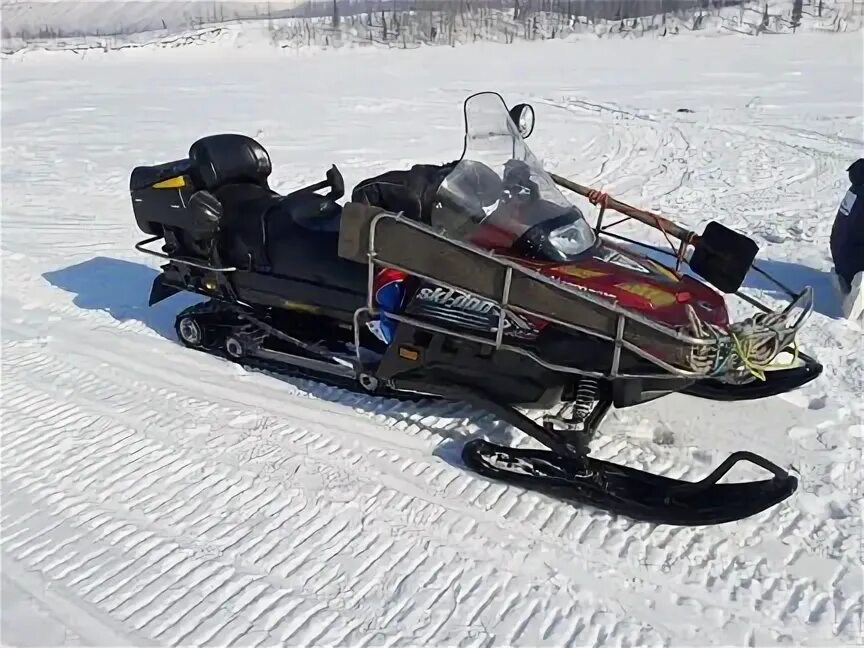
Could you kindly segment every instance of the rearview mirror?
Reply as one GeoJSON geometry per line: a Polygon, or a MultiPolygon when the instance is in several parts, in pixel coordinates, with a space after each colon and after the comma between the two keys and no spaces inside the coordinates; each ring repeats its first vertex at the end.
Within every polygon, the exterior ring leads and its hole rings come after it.
{"type": "Polygon", "coordinates": [[[521,103],[510,109],[509,113],[512,120],[518,128],[523,139],[527,139],[533,131],[535,122],[534,108],[529,104],[521,103]]]}

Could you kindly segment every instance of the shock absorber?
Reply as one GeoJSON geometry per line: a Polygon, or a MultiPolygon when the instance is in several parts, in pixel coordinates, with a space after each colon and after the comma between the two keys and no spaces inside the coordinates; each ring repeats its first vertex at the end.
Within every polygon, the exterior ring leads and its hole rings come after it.
{"type": "Polygon", "coordinates": [[[598,379],[591,377],[582,377],[579,381],[572,407],[572,412],[571,417],[574,421],[583,422],[589,416],[593,409],[597,396],[599,386],[598,379]]]}
{"type": "Polygon", "coordinates": [[[599,383],[597,379],[592,377],[581,377],[577,385],[573,400],[563,403],[556,415],[548,415],[544,417],[544,426],[550,429],[554,428],[572,431],[584,431],[585,422],[594,409],[599,389],[599,383]]]}

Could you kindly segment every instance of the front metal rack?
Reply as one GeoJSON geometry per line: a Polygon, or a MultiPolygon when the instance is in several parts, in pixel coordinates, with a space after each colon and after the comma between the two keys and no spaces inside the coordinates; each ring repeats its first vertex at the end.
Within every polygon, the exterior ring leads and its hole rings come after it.
{"type": "MultiPolygon", "coordinates": [[[[355,312],[355,329],[359,326],[360,315],[374,316],[379,313],[374,301],[374,280],[377,268],[389,268],[407,273],[443,287],[487,300],[488,296],[473,291],[464,286],[454,285],[415,268],[406,266],[383,258],[376,246],[376,232],[383,220],[389,219],[462,249],[471,254],[491,260],[505,268],[503,288],[499,296],[491,300],[498,309],[498,324],[494,337],[485,337],[450,329],[407,315],[387,312],[387,317],[427,331],[448,335],[526,356],[550,370],[599,378],[605,377],[667,379],[693,378],[698,379],[714,376],[711,372],[673,365],[657,355],[623,338],[628,322],[636,322],[655,331],[669,340],[691,347],[692,353],[697,351],[721,353],[718,337],[701,338],[692,336],[628,310],[616,303],[576,289],[552,279],[514,261],[464,242],[450,239],[422,223],[404,217],[402,213],[380,212],[373,216],[369,228],[367,306],[355,312]],[[563,327],[614,343],[609,373],[586,370],[545,360],[530,350],[509,344],[504,341],[504,324],[506,316],[518,314],[545,320],[563,327]],[[511,302],[511,289],[513,278],[517,273],[562,292],[575,299],[589,302],[615,314],[615,333],[614,337],[597,330],[577,325],[535,310],[521,307],[511,302]],[[621,350],[627,350],[656,365],[669,373],[627,373],[620,370],[621,350]]],[[[805,310],[799,321],[803,321],[812,306],[812,290],[807,288],[781,312],[785,316],[796,306],[805,310]]]]}

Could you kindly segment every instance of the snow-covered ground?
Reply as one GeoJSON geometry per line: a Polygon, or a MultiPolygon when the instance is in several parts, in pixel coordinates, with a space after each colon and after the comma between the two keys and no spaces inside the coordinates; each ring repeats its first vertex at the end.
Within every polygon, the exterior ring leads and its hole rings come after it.
{"type": "Polygon", "coordinates": [[[853,645],[864,640],[861,521],[864,367],[861,332],[841,321],[830,284],[828,234],[846,185],[845,167],[862,154],[862,39],[860,33],[526,44],[325,53],[302,57],[265,46],[135,50],[92,54],[44,53],[4,64],[2,219],[2,639],[5,645],[310,645],[853,645]],[[452,449],[476,434],[509,440],[512,430],[466,406],[368,399],[310,381],[278,379],[183,348],[173,339],[173,317],[191,298],[178,296],[149,309],[145,300],[158,263],[132,250],[141,233],[135,228],[127,187],[131,167],[182,158],[195,138],[217,131],[247,132],[268,147],[274,163],[273,185],[284,191],[319,179],[335,161],[349,186],[385,169],[454,159],[461,150],[461,102],[469,92],[498,89],[508,101],[531,100],[539,120],[530,145],[557,172],[671,216],[698,230],[711,218],[755,234],[765,266],[796,287],[808,282],[817,289],[817,308],[800,343],[827,365],[823,377],[795,393],[755,403],[719,404],[675,396],[612,415],[595,445],[598,457],[696,480],[736,449],[754,450],[799,473],[801,488],[792,498],[764,514],[734,524],[693,529],[640,524],[480,479],[454,465],[452,449]]]}

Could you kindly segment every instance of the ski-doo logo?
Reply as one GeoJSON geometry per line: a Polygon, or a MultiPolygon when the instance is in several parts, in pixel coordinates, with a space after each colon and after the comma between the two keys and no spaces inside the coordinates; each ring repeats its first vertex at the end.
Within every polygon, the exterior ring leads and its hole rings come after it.
{"type": "MultiPolygon", "coordinates": [[[[417,301],[429,305],[423,308],[425,315],[437,318],[442,318],[469,327],[490,332],[496,331],[500,309],[495,302],[443,287],[428,287],[418,290],[417,301]]],[[[506,334],[522,338],[535,336],[538,332],[531,322],[513,313],[508,313],[504,319],[503,327],[506,334]]]]}
{"type": "Polygon", "coordinates": [[[492,313],[495,308],[494,302],[484,300],[474,296],[460,293],[450,289],[438,287],[436,288],[424,288],[419,291],[418,296],[420,300],[433,302],[447,308],[467,310],[483,314],[487,314],[492,313]]]}

